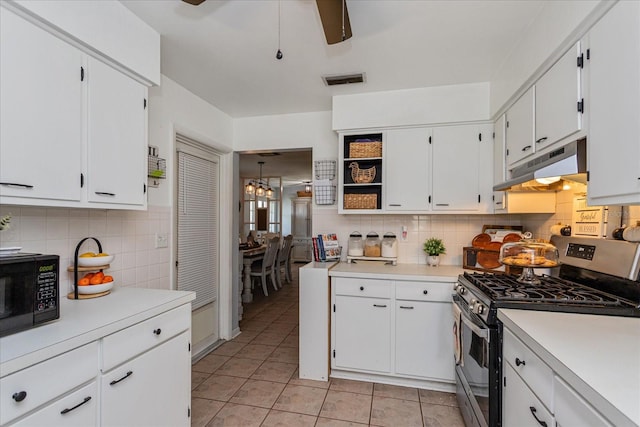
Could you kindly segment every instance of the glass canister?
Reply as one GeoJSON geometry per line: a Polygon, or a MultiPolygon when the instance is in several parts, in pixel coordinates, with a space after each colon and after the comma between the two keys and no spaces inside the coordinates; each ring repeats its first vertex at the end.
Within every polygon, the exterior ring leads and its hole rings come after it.
{"type": "Polygon", "coordinates": [[[363,241],[361,233],[357,232],[350,233],[348,244],[348,256],[363,256],[364,252],[363,241]]]}
{"type": "Polygon", "coordinates": [[[369,232],[366,238],[364,248],[364,256],[369,257],[381,257],[381,241],[378,234],[374,232],[369,232]]]}
{"type": "Polygon", "coordinates": [[[397,258],[397,241],[396,237],[394,233],[389,232],[384,234],[381,244],[381,253],[382,257],[393,258],[397,258]]]}

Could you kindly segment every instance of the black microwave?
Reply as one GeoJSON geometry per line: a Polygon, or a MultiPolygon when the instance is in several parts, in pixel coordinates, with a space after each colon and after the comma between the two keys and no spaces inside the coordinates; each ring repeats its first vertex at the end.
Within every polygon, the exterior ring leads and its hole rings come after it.
{"type": "Polygon", "coordinates": [[[55,255],[29,254],[25,253],[0,257],[0,337],[28,329],[59,318],[59,256],[55,255]]]}

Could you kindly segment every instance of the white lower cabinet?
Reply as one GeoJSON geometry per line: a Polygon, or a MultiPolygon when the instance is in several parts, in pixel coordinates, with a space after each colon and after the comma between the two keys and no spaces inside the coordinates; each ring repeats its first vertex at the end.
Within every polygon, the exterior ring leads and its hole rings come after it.
{"type": "Polygon", "coordinates": [[[70,393],[12,425],[17,427],[50,426],[59,426],[82,427],[97,425],[98,389],[97,381],[94,381],[89,384],[74,392],[70,393]]]}
{"type": "Polygon", "coordinates": [[[612,427],[613,425],[606,420],[585,400],[575,391],[559,377],[555,375],[554,380],[554,408],[556,423],[556,427],[612,427]]]}
{"type": "Polygon", "coordinates": [[[553,415],[542,403],[531,390],[520,376],[515,371],[510,364],[504,363],[503,413],[503,425],[506,427],[538,427],[542,426],[553,427],[553,415]]]}
{"type": "Polygon", "coordinates": [[[121,426],[125,425],[146,426],[188,426],[190,422],[190,370],[189,331],[179,335],[119,366],[106,374],[102,375],[101,388],[101,426],[121,426]]]}
{"type": "Polygon", "coordinates": [[[395,378],[396,383],[402,378],[421,381],[453,384],[455,376],[452,354],[453,344],[450,332],[451,318],[451,295],[453,283],[442,282],[438,283],[425,282],[332,277],[331,345],[331,366],[334,371],[377,374],[395,378]]]}
{"type": "Polygon", "coordinates": [[[336,296],[334,305],[335,309],[334,316],[335,329],[334,354],[333,360],[336,367],[382,372],[390,372],[390,359],[391,305],[391,301],[387,299],[347,296],[336,296]]]}

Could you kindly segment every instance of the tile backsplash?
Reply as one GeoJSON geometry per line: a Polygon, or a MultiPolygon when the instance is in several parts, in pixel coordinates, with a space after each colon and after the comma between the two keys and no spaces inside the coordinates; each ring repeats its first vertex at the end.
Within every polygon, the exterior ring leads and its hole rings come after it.
{"type": "MultiPolygon", "coordinates": [[[[170,289],[170,252],[172,237],[170,232],[171,207],[149,207],[147,211],[130,211],[68,208],[49,208],[3,205],[0,209],[0,216],[11,214],[10,228],[0,232],[0,247],[22,246],[22,252],[31,252],[60,255],[60,289],[72,290],[73,272],[67,272],[67,267],[73,265],[73,258],[76,246],[84,237],[96,237],[101,243],[103,251],[116,256],[106,273],[114,277],[115,286],[124,286],[159,289],[170,289]],[[155,248],[155,233],[165,233],[168,237],[168,248],[155,248]]],[[[93,240],[86,240],[82,246],[79,253],[90,251],[97,252],[97,246],[93,240]]]]}
{"type": "Polygon", "coordinates": [[[349,235],[354,231],[359,231],[365,237],[368,232],[375,231],[382,238],[385,232],[393,232],[398,240],[398,263],[411,263],[426,264],[426,256],[423,250],[423,243],[427,238],[436,237],[443,239],[447,251],[445,255],[441,255],[441,265],[462,265],[463,247],[470,246],[474,236],[482,232],[483,225],[521,225],[520,215],[367,215],[359,215],[355,214],[339,215],[336,210],[314,207],[312,223],[315,234],[336,233],[340,244],[343,248],[343,260],[346,260],[346,255],[349,235]],[[407,240],[402,239],[402,226],[407,226],[407,240]]]}

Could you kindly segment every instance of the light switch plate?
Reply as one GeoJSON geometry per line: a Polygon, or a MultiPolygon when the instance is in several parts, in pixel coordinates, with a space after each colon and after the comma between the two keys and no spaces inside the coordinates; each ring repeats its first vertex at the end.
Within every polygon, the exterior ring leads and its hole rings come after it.
{"type": "Polygon", "coordinates": [[[166,233],[156,233],[155,236],[155,248],[164,248],[168,247],[168,234],[166,233]]]}

